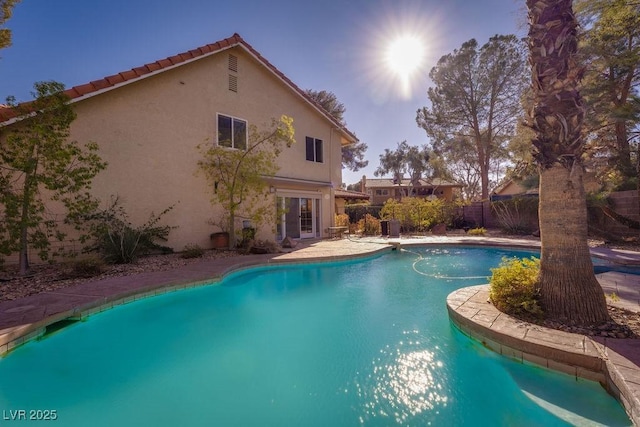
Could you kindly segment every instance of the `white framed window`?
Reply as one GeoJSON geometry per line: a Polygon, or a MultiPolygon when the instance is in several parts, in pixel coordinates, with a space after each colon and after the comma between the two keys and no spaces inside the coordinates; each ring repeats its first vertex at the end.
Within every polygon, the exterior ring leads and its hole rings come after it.
{"type": "Polygon", "coordinates": [[[376,196],[388,196],[389,194],[389,193],[388,189],[377,189],[375,190],[376,196]]]}
{"type": "Polygon", "coordinates": [[[219,146],[221,146],[243,150],[247,150],[247,122],[241,119],[221,114],[217,114],[217,142],[219,146]]]}
{"type": "Polygon", "coordinates": [[[306,160],[321,163],[323,163],[323,141],[320,139],[310,137],[306,137],[306,160]]]}

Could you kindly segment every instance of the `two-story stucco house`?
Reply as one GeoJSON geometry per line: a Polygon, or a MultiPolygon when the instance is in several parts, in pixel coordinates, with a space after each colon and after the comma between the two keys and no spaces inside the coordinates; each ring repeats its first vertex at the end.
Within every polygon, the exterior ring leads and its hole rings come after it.
{"type": "MultiPolygon", "coordinates": [[[[274,212],[279,204],[288,208],[278,225],[271,224],[258,230],[257,238],[279,240],[287,236],[298,238],[324,237],[332,223],[335,210],[334,189],[341,185],[341,147],[357,141],[355,135],[335,120],[297,86],[238,35],[229,38],[67,90],[77,116],[71,127],[71,138],[82,143],[93,141],[99,145],[102,158],[109,166],[94,179],[92,192],[106,204],[113,194],[120,198],[133,223],[141,224],[147,221],[151,212],[159,212],[172,205],[176,205],[163,219],[162,223],[178,227],[170,233],[168,245],[178,250],[191,243],[210,248],[209,235],[217,230],[209,222],[221,216],[221,207],[211,205],[211,189],[202,174],[197,174],[197,164],[201,154],[196,147],[203,143],[217,144],[219,136],[231,134],[241,142],[250,125],[265,126],[273,119],[286,115],[293,118],[296,144],[284,150],[278,159],[280,169],[269,185],[274,212]]],[[[0,126],[13,126],[10,121],[0,119],[0,126]]]]}

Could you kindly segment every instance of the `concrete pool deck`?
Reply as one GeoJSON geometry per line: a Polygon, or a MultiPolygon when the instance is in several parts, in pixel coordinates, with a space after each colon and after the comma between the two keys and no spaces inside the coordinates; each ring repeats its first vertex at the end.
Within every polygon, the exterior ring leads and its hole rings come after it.
{"type": "MultiPolygon", "coordinates": [[[[453,236],[389,239],[379,238],[346,239],[303,242],[290,253],[237,256],[199,261],[171,270],[92,280],[65,288],[0,303],[0,356],[29,340],[44,335],[48,326],[67,319],[78,320],[113,307],[147,297],[219,281],[227,274],[240,269],[263,265],[272,265],[349,259],[388,253],[397,248],[415,245],[437,244],[501,246],[519,248],[539,248],[539,241],[488,237],[463,236],[453,236]]],[[[447,297],[447,307],[451,320],[458,329],[499,353],[526,363],[531,363],[600,382],[621,401],[634,424],[640,426],[640,339],[592,338],[546,328],[520,321],[498,311],[488,300],[488,286],[481,285],[458,290],[447,297]]],[[[640,313],[640,276],[615,272],[607,272],[597,275],[606,295],[616,294],[618,298],[607,298],[609,304],[640,313]]],[[[592,249],[593,255],[618,264],[640,266],[640,253],[604,248],[592,249]]]]}

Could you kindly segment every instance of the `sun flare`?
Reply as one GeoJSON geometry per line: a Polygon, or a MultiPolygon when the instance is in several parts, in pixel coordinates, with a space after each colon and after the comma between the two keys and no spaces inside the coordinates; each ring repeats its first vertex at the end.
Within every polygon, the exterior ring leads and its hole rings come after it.
{"type": "Polygon", "coordinates": [[[391,71],[402,77],[408,77],[422,66],[424,58],[424,44],[418,37],[409,35],[403,35],[390,42],[387,48],[385,57],[387,65],[391,71]]]}
{"type": "Polygon", "coordinates": [[[427,88],[428,78],[427,69],[433,61],[433,53],[443,51],[440,24],[446,20],[438,8],[425,7],[421,2],[383,2],[387,5],[376,11],[376,16],[371,16],[362,34],[363,39],[358,68],[365,78],[363,82],[373,102],[379,105],[396,100],[408,101],[419,95],[423,95],[427,88]]]}

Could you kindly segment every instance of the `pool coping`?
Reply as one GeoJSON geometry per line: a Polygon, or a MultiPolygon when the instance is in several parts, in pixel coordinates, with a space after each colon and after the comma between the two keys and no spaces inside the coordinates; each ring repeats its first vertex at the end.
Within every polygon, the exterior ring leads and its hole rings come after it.
{"type": "Polygon", "coordinates": [[[478,341],[494,352],[523,363],[529,363],[568,374],[578,378],[582,378],[598,382],[622,404],[634,425],[640,425],[640,370],[637,366],[640,362],[640,339],[621,339],[593,337],[546,328],[520,320],[499,311],[489,300],[489,285],[477,285],[456,290],[447,296],[447,308],[450,319],[456,328],[469,337],[478,341]]]}
{"type": "MultiPolygon", "coordinates": [[[[0,303],[0,358],[20,345],[44,335],[48,326],[67,319],[83,320],[87,317],[114,307],[148,297],[219,282],[228,275],[246,269],[266,266],[344,261],[378,256],[402,247],[447,245],[456,246],[487,246],[520,249],[540,249],[540,241],[485,237],[449,236],[401,239],[373,238],[358,240],[319,241],[308,247],[285,254],[275,254],[232,257],[210,262],[203,261],[193,266],[172,270],[91,281],[60,290],[0,303]],[[117,282],[113,293],[100,290],[104,282],[117,282]],[[1,323],[3,313],[15,321],[7,327],[1,323]],[[35,316],[36,320],[26,322],[24,313],[35,316]]],[[[634,424],[640,426],[640,339],[611,340],[594,340],[583,336],[545,328],[535,325],[524,326],[522,322],[497,311],[488,301],[488,291],[483,291],[477,287],[461,288],[447,297],[447,308],[451,321],[458,329],[500,354],[519,360],[523,363],[533,363],[547,368],[598,381],[620,401],[634,424]]],[[[640,252],[592,249],[592,255],[620,265],[640,265],[640,252]]]]}

